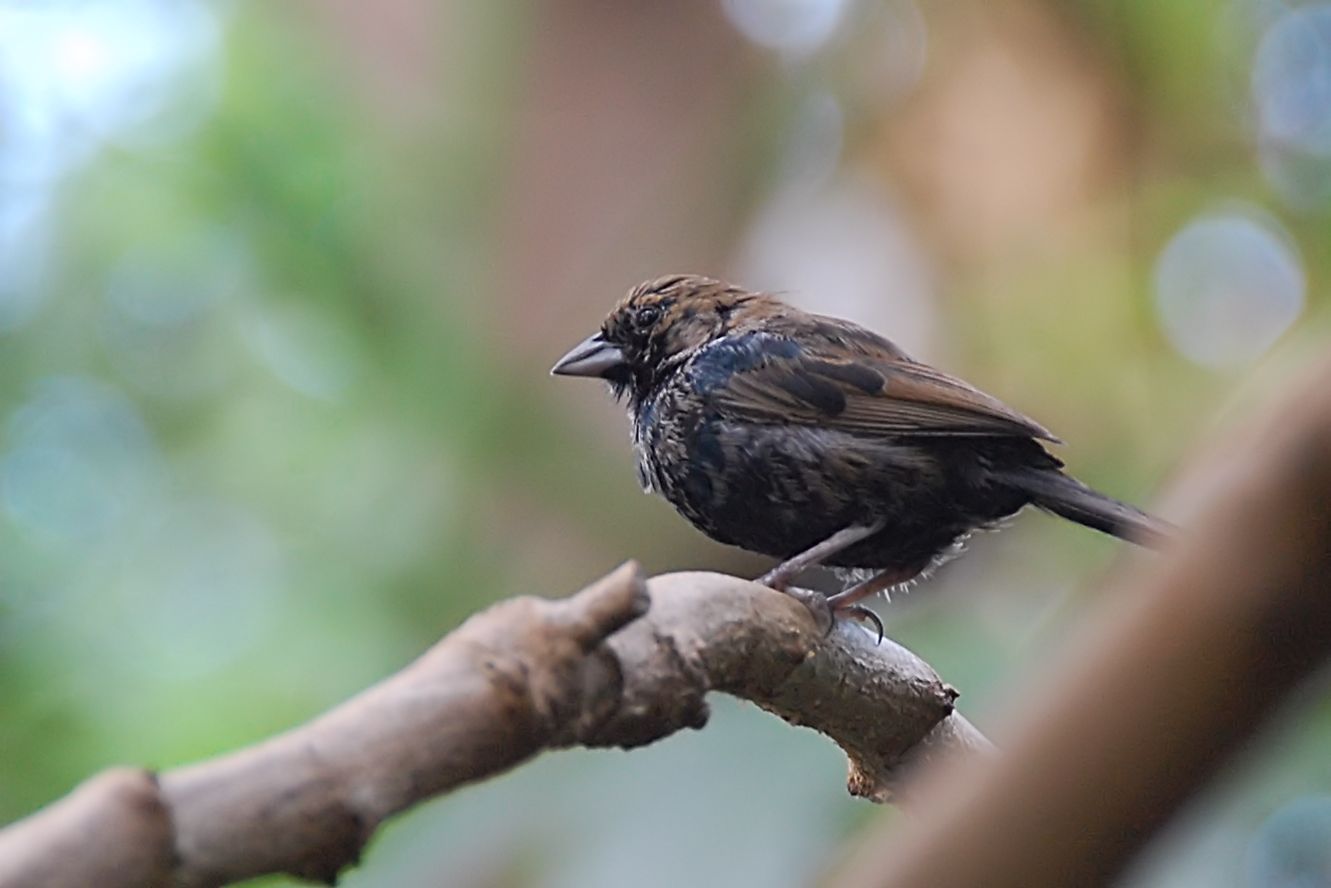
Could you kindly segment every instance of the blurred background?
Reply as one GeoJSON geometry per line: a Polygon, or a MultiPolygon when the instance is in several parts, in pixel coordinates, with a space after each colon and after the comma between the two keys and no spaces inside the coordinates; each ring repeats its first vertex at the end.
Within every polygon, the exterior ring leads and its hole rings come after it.
{"type": "MultiPolygon", "coordinates": [[[[756,573],[765,563],[709,542],[635,484],[626,421],[599,385],[548,378],[547,368],[636,281],[671,271],[700,271],[787,293],[801,307],[857,319],[1029,413],[1071,443],[1059,452],[1080,476],[1115,495],[1148,504],[1197,447],[1326,348],[1331,321],[1331,3],[1266,0],[1009,0],[692,0],[682,3],[170,0],[0,2],[0,820],[19,818],[111,763],[167,767],[225,751],[303,721],[401,666],[472,612],[511,594],[565,595],[633,556],[654,572],[695,567],[756,573]]],[[[860,833],[897,813],[847,797],[842,754],[820,737],[718,696],[711,726],[635,752],[561,752],[406,814],[378,836],[346,886],[540,886],[803,885],[817,878],[860,833]]],[[[1089,614],[1117,545],[1039,514],[1026,514],[883,612],[890,634],[935,664],[980,727],[993,727],[1023,680],[1056,656],[1067,627],[1089,614]]],[[[1127,881],[1137,886],[1331,885],[1331,705],[1314,695],[1156,845],[1127,881]]]]}

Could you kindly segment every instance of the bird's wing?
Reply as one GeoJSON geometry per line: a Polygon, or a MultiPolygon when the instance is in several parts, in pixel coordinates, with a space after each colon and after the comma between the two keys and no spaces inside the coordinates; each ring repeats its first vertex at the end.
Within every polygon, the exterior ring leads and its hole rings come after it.
{"type": "Polygon", "coordinates": [[[1019,436],[1058,441],[1051,433],[1037,423],[963,381],[909,358],[885,341],[836,342],[804,341],[785,336],[750,333],[699,357],[710,364],[702,375],[710,401],[722,412],[751,421],[776,423],[787,422],[833,428],[864,436],[1019,436]]]}

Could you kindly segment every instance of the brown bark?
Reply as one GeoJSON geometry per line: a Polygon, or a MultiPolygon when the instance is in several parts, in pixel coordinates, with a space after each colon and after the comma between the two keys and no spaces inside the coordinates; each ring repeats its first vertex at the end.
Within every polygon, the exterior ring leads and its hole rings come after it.
{"type": "Polygon", "coordinates": [[[888,798],[914,750],[987,749],[985,739],[952,709],[955,694],[921,660],[888,640],[879,646],[860,628],[843,624],[830,639],[822,637],[804,607],[786,596],[745,581],[707,573],[672,574],[645,582],[631,563],[567,600],[525,598],[506,601],[472,618],[404,670],[310,723],[244,750],[155,776],[142,771],[112,771],[89,781],[64,800],[0,832],[0,885],[208,886],[278,871],[327,882],[353,861],[383,819],[419,801],[510,768],[544,749],[577,745],[634,747],[707,721],[706,693],[718,689],[747,699],[793,722],[817,728],[840,744],[850,756],[850,791],[877,799],[888,798]]]}

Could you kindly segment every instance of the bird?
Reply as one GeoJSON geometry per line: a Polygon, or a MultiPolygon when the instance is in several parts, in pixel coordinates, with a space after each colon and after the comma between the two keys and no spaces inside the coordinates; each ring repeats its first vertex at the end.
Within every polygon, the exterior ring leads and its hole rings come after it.
{"type": "Polygon", "coordinates": [[[697,274],[671,274],[640,283],[613,307],[597,331],[558,359],[552,375],[602,378],[629,412],[638,478],[644,490],[659,494],[700,531],[715,540],[780,560],[759,582],[799,597],[829,629],[837,616],[849,616],[883,623],[861,603],[866,597],[909,583],[955,553],[973,531],[992,528],[1029,505],[1133,543],[1159,548],[1174,534],[1171,525],[1076,481],[1048,446],[1063,443],[1042,425],[960,379],[916,360],[888,339],[850,321],[804,312],[770,295],[697,274]],[[843,590],[827,597],[792,586],[802,571],[821,564],[852,578],[843,590]]]}

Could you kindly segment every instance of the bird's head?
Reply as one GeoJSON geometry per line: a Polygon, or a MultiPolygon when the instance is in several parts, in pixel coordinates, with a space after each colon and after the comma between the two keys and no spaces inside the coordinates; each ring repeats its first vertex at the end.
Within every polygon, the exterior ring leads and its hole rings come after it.
{"type": "Polygon", "coordinates": [[[597,332],[573,348],[550,371],[556,375],[599,377],[609,382],[617,398],[626,395],[641,397],[698,349],[723,336],[748,315],[760,311],[776,301],[714,279],[695,275],[670,275],[638,284],[610,311],[597,332]]]}

